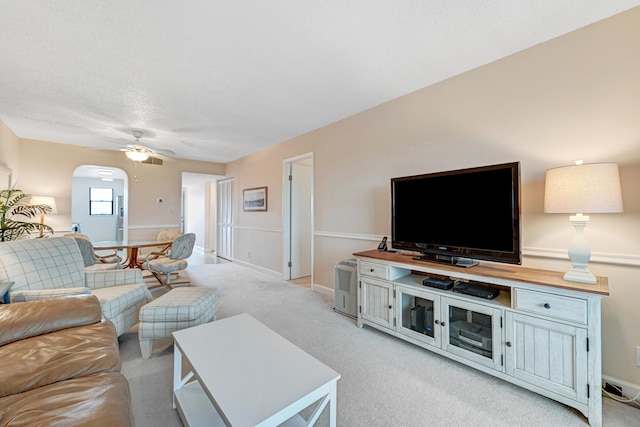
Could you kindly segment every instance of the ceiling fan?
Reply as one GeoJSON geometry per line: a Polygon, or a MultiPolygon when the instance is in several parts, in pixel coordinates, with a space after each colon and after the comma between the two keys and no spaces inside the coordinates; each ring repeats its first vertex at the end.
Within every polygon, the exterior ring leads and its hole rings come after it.
{"type": "Polygon", "coordinates": [[[124,144],[118,140],[110,140],[110,142],[123,146],[124,147],[119,150],[124,152],[129,159],[140,162],[144,161],[151,157],[157,156],[159,154],[170,156],[175,155],[174,151],[166,149],[153,149],[141,143],[140,138],[147,136],[154,136],[153,132],[146,131],[138,129],[129,130],[135,139],[133,143],[125,141],[129,143],[124,144]]]}

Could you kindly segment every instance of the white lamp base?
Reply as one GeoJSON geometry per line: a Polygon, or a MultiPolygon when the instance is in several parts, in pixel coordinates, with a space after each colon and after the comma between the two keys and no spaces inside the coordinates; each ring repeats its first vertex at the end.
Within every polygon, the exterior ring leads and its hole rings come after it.
{"type": "Polygon", "coordinates": [[[590,248],[583,232],[589,220],[589,216],[576,215],[570,217],[570,222],[574,225],[576,232],[568,251],[573,268],[564,275],[565,280],[584,283],[596,284],[597,280],[594,274],[589,271],[588,264],[591,254],[590,248]]]}
{"type": "Polygon", "coordinates": [[[594,274],[589,271],[588,268],[582,269],[576,268],[575,266],[563,276],[564,280],[592,284],[596,284],[597,280],[594,274]]]}

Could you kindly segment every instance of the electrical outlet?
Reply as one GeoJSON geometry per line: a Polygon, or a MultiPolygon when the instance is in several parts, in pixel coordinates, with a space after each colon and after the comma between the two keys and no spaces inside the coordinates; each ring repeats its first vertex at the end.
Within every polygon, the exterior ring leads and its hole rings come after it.
{"type": "Polygon", "coordinates": [[[636,363],[637,367],[640,367],[640,346],[637,346],[636,349],[636,363]]]}

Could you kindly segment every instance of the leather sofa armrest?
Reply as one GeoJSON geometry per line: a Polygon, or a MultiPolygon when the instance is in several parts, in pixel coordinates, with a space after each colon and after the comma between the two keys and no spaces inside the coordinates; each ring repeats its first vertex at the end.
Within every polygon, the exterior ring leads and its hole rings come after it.
{"type": "Polygon", "coordinates": [[[56,331],[73,327],[87,325],[101,321],[102,315],[99,300],[93,295],[79,295],[60,298],[49,299],[20,303],[14,303],[0,306],[0,345],[2,345],[23,339],[56,331]]]}
{"type": "Polygon", "coordinates": [[[46,299],[58,298],[75,295],[91,294],[91,289],[84,287],[74,287],[70,288],[35,289],[34,290],[26,289],[22,289],[10,292],[10,301],[13,303],[17,303],[34,301],[46,299]]]}

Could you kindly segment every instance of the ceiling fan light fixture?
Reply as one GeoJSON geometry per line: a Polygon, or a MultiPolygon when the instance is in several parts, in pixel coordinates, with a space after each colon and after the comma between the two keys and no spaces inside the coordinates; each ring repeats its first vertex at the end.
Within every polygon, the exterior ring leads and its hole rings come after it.
{"type": "Polygon", "coordinates": [[[146,160],[150,157],[147,153],[140,151],[126,151],[125,154],[130,160],[141,162],[146,160]]]}

